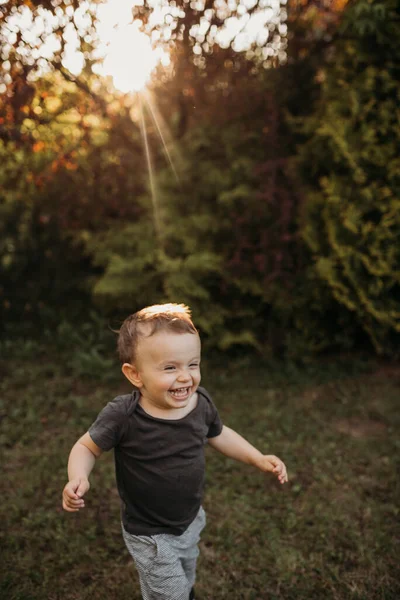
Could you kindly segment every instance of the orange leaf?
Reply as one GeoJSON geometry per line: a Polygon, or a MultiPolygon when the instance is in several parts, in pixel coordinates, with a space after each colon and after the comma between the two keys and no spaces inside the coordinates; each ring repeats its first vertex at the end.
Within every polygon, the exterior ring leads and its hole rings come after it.
{"type": "Polygon", "coordinates": [[[38,142],[36,142],[33,146],[33,153],[40,152],[45,146],[44,142],[40,141],[38,142]]]}

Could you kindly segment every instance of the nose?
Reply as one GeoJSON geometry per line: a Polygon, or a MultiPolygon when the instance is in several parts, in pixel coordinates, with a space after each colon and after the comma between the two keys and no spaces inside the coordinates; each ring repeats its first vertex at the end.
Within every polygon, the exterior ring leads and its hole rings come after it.
{"type": "Polygon", "coordinates": [[[179,382],[186,382],[191,380],[191,376],[189,372],[185,369],[186,370],[180,370],[180,371],[177,378],[179,382]]]}

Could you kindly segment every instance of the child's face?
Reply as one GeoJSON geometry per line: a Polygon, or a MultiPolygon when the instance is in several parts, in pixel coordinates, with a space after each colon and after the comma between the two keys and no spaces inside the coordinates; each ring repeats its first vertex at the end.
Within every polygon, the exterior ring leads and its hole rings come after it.
{"type": "Polygon", "coordinates": [[[140,390],[142,396],[149,404],[159,409],[181,409],[188,405],[191,398],[196,391],[201,379],[200,366],[201,345],[199,335],[190,333],[176,333],[165,331],[160,331],[149,337],[144,337],[140,339],[137,350],[137,359],[134,368],[138,377],[135,384],[140,390]]]}

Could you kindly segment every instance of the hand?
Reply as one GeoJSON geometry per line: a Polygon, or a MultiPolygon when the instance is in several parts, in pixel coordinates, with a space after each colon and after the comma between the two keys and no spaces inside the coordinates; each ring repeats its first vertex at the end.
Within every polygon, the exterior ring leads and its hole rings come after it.
{"type": "Polygon", "coordinates": [[[84,478],[77,478],[69,481],[66,485],[63,491],[63,501],[62,503],[63,509],[69,512],[74,512],[78,511],[85,506],[83,498],[84,494],[90,489],[90,485],[88,479],[84,478]]]}
{"type": "Polygon", "coordinates": [[[288,482],[287,470],[285,464],[277,457],[273,455],[263,455],[260,460],[258,466],[262,471],[271,472],[277,477],[281,484],[288,482]]]}

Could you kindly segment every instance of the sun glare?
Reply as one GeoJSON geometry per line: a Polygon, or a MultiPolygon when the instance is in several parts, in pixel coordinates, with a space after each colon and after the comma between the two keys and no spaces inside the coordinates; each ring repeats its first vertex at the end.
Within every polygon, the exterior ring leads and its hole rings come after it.
{"type": "Polygon", "coordinates": [[[101,70],[102,75],[111,76],[115,87],[124,93],[142,90],[148,82],[155,67],[160,63],[167,65],[169,61],[169,57],[161,48],[153,49],[149,35],[140,30],[142,23],[138,20],[132,21],[132,3],[125,0],[109,0],[100,7],[98,31],[102,45],[102,52],[104,60],[101,70]]]}
{"type": "Polygon", "coordinates": [[[103,66],[104,74],[112,76],[115,87],[125,93],[132,91],[139,91],[144,87],[150,78],[152,72],[156,66],[160,61],[159,53],[152,49],[150,40],[148,36],[139,30],[140,22],[135,22],[130,25],[120,27],[116,30],[114,39],[110,42],[104,62],[103,66]]]}

